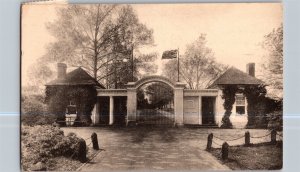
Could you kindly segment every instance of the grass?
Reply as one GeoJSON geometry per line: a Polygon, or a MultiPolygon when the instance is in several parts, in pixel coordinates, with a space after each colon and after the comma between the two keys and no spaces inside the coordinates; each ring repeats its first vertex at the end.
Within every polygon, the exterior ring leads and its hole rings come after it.
{"type": "Polygon", "coordinates": [[[278,142],[278,144],[276,145],[272,145],[268,143],[264,143],[260,144],[252,145],[248,147],[242,146],[231,146],[229,147],[229,151],[228,160],[223,161],[221,158],[221,149],[219,148],[213,148],[210,152],[221,161],[230,168],[234,170],[278,170],[282,168],[283,161],[282,158],[282,142],[278,142]]]}

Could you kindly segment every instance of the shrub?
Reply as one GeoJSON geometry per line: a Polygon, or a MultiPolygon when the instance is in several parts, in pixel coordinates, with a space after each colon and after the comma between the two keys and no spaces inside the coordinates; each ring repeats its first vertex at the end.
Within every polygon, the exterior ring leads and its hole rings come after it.
{"type": "Polygon", "coordinates": [[[277,111],[275,111],[267,114],[267,118],[269,122],[268,123],[268,129],[273,129],[281,131],[283,126],[283,114],[281,109],[281,111],[279,110],[277,111]]]}
{"type": "Polygon", "coordinates": [[[52,114],[22,114],[21,117],[21,121],[23,125],[27,125],[31,126],[38,125],[52,125],[56,120],[56,116],[52,114]]]}
{"type": "Polygon", "coordinates": [[[44,97],[41,95],[24,95],[22,96],[21,113],[21,121],[23,125],[42,125],[53,124],[55,121],[55,116],[47,112],[47,106],[44,102],[44,97]]]}
{"type": "Polygon", "coordinates": [[[36,126],[32,127],[28,126],[22,126],[21,139],[21,146],[22,166],[24,170],[29,170],[32,165],[38,163],[36,162],[41,162],[46,164],[48,170],[50,164],[53,164],[53,158],[57,157],[61,157],[63,156],[69,158],[78,159],[79,155],[79,143],[80,139],[73,133],[71,133],[66,136],[65,137],[63,131],[56,127],[44,125],[45,126],[36,126]]]}
{"type": "Polygon", "coordinates": [[[47,107],[46,104],[43,103],[43,99],[45,99],[40,95],[29,95],[27,96],[22,96],[22,100],[21,109],[22,114],[31,115],[38,115],[43,114],[47,111],[47,107]]]}

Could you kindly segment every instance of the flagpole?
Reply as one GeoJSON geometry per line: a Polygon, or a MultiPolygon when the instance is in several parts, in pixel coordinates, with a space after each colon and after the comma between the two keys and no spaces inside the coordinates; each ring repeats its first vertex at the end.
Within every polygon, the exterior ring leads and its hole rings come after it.
{"type": "Polygon", "coordinates": [[[179,77],[179,48],[177,49],[178,57],[177,64],[178,74],[178,78],[177,82],[180,82],[179,77]]]}

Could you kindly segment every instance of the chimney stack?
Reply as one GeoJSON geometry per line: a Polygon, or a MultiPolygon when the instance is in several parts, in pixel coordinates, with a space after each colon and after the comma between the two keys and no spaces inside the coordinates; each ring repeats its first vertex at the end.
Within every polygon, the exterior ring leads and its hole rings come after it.
{"type": "Polygon", "coordinates": [[[66,72],[67,66],[65,63],[57,63],[57,78],[60,79],[64,78],[66,76],[66,72]]]}
{"type": "Polygon", "coordinates": [[[249,75],[255,77],[255,63],[248,63],[246,66],[246,70],[249,75]]]}

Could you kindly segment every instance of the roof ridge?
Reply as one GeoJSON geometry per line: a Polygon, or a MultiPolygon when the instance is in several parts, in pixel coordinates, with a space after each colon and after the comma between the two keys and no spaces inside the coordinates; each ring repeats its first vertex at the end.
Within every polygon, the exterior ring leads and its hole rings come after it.
{"type": "Polygon", "coordinates": [[[215,85],[220,85],[225,84],[223,85],[233,84],[237,84],[244,85],[251,84],[256,85],[263,84],[265,83],[261,80],[253,76],[252,76],[245,72],[233,66],[231,66],[220,75],[215,79],[213,83],[206,88],[211,88],[217,86],[215,85]]]}
{"type": "Polygon", "coordinates": [[[214,82],[213,80],[212,84],[211,84],[206,88],[209,88],[213,86],[214,86],[215,82],[222,76],[231,68],[234,66],[229,66],[231,67],[228,66],[220,75],[215,77],[214,82]]]}
{"type": "Polygon", "coordinates": [[[77,68],[67,73],[64,78],[60,79],[55,79],[46,84],[46,86],[55,85],[94,85],[99,86],[105,88],[103,85],[103,84],[100,83],[85,70],[81,67],[77,67],[77,68]]]}

